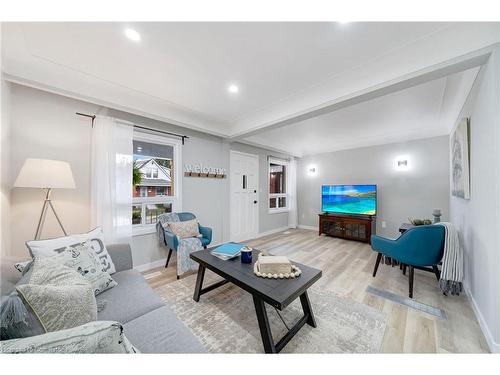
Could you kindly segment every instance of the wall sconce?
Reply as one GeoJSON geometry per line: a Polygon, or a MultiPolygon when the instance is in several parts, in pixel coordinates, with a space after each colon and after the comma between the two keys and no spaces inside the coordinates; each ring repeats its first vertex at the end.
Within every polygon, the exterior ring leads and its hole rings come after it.
{"type": "Polygon", "coordinates": [[[407,171],[409,168],[409,160],[407,156],[400,156],[396,158],[396,170],[399,171],[407,171]]]}
{"type": "Polygon", "coordinates": [[[315,165],[309,165],[307,168],[307,172],[308,176],[315,176],[317,173],[317,166],[315,165]]]}

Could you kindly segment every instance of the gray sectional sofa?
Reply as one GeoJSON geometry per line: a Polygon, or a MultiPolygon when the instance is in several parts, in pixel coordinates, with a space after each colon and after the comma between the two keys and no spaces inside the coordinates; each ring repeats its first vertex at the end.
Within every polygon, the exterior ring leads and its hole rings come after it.
{"type": "MultiPolygon", "coordinates": [[[[98,295],[96,299],[104,305],[104,309],[98,313],[98,320],[110,320],[119,322],[123,325],[125,335],[133,345],[143,353],[202,353],[207,351],[200,342],[178,318],[168,305],[150,288],[140,272],[133,269],[132,256],[130,245],[109,245],[107,248],[117,271],[111,276],[117,281],[118,285],[98,295]]],[[[9,293],[14,288],[17,281],[20,277],[20,273],[12,266],[8,267],[2,261],[2,295],[9,293]]]]}

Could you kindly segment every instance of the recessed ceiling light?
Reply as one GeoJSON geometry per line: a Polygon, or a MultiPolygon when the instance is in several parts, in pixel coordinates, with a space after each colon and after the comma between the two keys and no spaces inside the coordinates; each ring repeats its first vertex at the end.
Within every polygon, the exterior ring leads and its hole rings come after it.
{"type": "Polygon", "coordinates": [[[233,84],[232,84],[228,86],[228,92],[234,94],[238,93],[239,91],[239,87],[237,85],[233,84]]]}
{"type": "Polygon", "coordinates": [[[124,30],[124,32],[127,38],[135,42],[137,42],[141,40],[140,34],[135,30],[130,28],[128,28],[124,30]]]}
{"type": "Polygon", "coordinates": [[[346,24],[350,22],[351,21],[336,21],[340,24],[346,24]]]}

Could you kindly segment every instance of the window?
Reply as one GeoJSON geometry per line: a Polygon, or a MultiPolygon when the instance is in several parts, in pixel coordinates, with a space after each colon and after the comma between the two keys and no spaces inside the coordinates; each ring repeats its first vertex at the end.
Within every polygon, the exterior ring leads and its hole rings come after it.
{"type": "MultiPolygon", "coordinates": [[[[152,167],[148,167],[150,168],[144,168],[144,172],[143,173],[145,177],[150,178],[158,178],[158,172],[159,172],[158,168],[152,167]]],[[[161,159],[157,160],[160,161],[161,159]]]]}
{"type": "Polygon", "coordinates": [[[287,175],[288,163],[284,160],[269,158],[269,213],[275,213],[288,211],[287,186],[287,175]]]}
{"type": "Polygon", "coordinates": [[[154,233],[158,217],[161,213],[167,213],[181,210],[180,184],[181,180],[181,149],[179,141],[165,137],[138,132],[134,134],[133,147],[133,183],[132,190],[133,196],[132,203],[132,221],[134,234],[154,233]]]}

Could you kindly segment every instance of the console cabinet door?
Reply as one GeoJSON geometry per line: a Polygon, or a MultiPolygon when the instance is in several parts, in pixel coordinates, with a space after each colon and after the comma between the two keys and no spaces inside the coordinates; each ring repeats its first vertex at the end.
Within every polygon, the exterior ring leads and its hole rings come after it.
{"type": "Polygon", "coordinates": [[[345,226],[345,230],[344,234],[346,238],[350,238],[360,240],[368,240],[368,232],[369,232],[367,227],[370,223],[358,222],[354,222],[346,221],[345,226]]]}
{"type": "Polygon", "coordinates": [[[344,233],[343,228],[343,221],[339,219],[334,219],[332,220],[322,220],[322,233],[324,233],[330,235],[339,237],[343,237],[344,233]]]}

